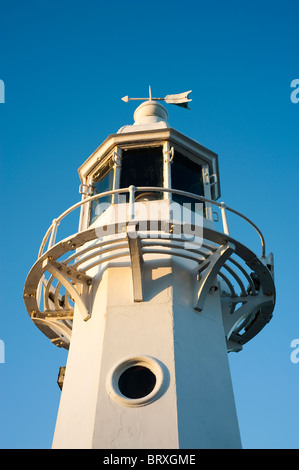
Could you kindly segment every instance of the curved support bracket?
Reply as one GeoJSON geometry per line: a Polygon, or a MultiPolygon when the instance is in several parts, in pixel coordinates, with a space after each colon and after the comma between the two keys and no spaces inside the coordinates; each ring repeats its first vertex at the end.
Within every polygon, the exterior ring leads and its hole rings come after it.
{"type": "Polygon", "coordinates": [[[86,285],[91,283],[91,278],[84,274],[79,272],[73,268],[70,268],[56,261],[51,260],[48,258],[43,261],[43,269],[47,270],[51,274],[64,286],[70,295],[74,300],[80,311],[84,320],[87,321],[90,317],[86,304],[83,297],[79,294],[77,290],[68,279],[65,274],[66,273],[69,278],[73,280],[75,276],[76,281],[86,285]]]}
{"type": "Polygon", "coordinates": [[[240,297],[239,300],[241,303],[242,299],[244,303],[231,314],[228,313],[223,315],[223,323],[226,336],[228,340],[232,334],[237,326],[244,320],[252,314],[259,310],[263,305],[269,303],[273,303],[273,298],[266,295],[251,295],[245,298],[240,297]]]}
{"type": "Polygon", "coordinates": [[[215,278],[221,268],[227,260],[235,250],[235,246],[232,242],[227,242],[226,244],[221,246],[210,256],[204,261],[200,264],[199,268],[198,273],[204,272],[201,277],[199,283],[197,297],[197,302],[194,308],[200,312],[203,310],[207,294],[212,286],[215,278]]]}
{"type": "Polygon", "coordinates": [[[131,261],[132,276],[133,284],[133,290],[134,302],[143,302],[142,277],[142,271],[143,259],[142,254],[140,237],[136,230],[136,223],[127,226],[127,238],[128,242],[131,261]]]}
{"type": "Polygon", "coordinates": [[[71,341],[71,330],[64,324],[61,321],[54,319],[49,322],[48,319],[39,318],[35,318],[34,321],[35,325],[45,334],[47,334],[53,344],[61,348],[68,349],[71,341]],[[51,332],[49,336],[49,328],[51,332]]]}

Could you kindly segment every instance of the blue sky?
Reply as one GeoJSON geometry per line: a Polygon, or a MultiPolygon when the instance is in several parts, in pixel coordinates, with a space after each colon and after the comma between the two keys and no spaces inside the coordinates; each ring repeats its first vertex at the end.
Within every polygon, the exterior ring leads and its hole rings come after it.
{"type": "MultiPolygon", "coordinates": [[[[268,252],[274,252],[277,302],[271,323],[239,353],[229,355],[243,448],[299,448],[299,364],[291,361],[291,341],[299,337],[299,323],[297,267],[298,204],[299,104],[291,101],[291,81],[299,78],[298,45],[298,25],[299,5],[297,1],[187,1],[166,0],[143,2],[133,0],[102,2],[89,0],[31,1],[1,0],[1,57],[0,78],[5,82],[5,103],[0,105],[1,145],[1,292],[0,337],[5,346],[5,363],[0,365],[0,448],[50,448],[61,394],[56,382],[59,367],[66,364],[66,352],[57,348],[31,323],[22,298],[25,279],[36,258],[41,241],[53,218],[79,200],[77,169],[107,136],[126,124],[131,124],[136,103],[122,103],[121,96],[147,96],[149,84],[155,97],[192,89],[191,111],[168,106],[171,126],[219,154],[222,200],[249,217],[264,231],[268,252]]],[[[246,243],[246,234],[241,231],[241,240],[246,243]]]]}

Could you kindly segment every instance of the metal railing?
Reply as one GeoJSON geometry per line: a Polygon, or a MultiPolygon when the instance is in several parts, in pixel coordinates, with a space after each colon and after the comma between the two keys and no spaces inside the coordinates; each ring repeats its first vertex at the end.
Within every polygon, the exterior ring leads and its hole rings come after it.
{"type": "Polygon", "coordinates": [[[49,249],[56,243],[57,230],[60,223],[65,217],[79,207],[101,198],[112,195],[123,194],[129,194],[129,212],[132,220],[134,219],[135,209],[135,192],[147,192],[170,193],[190,198],[203,203],[210,204],[219,208],[221,214],[223,230],[223,234],[230,235],[229,227],[227,219],[227,211],[232,213],[243,219],[253,227],[259,235],[262,247],[262,257],[265,258],[266,250],[265,241],[262,233],[258,227],[246,216],[228,206],[223,202],[218,202],[189,192],[161,187],[136,187],[132,185],[129,187],[108,191],[85,198],[72,206],[64,212],[57,218],[53,220],[44,237],[38,254],[38,259],[42,256],[47,242],[49,239],[48,248],[49,249]]]}

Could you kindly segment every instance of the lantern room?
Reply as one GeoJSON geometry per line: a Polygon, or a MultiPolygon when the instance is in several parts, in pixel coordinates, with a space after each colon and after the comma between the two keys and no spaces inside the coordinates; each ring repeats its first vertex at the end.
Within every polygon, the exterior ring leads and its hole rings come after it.
{"type": "MultiPolygon", "coordinates": [[[[104,194],[101,198],[96,199],[82,206],[80,229],[84,230],[94,223],[110,206],[118,202],[129,202],[129,193],[104,195],[106,192],[122,190],[131,186],[137,188],[134,197],[135,202],[166,200],[180,204],[190,205],[190,210],[194,209],[194,198],[188,198],[188,192],[206,199],[217,200],[220,195],[218,160],[217,154],[206,148],[172,128],[168,124],[168,111],[157,101],[146,101],[137,108],[134,114],[134,124],[124,126],[115,134],[110,135],[85,162],[78,170],[81,181],[80,190],[83,199],[98,194],[104,194]],[[162,188],[158,190],[152,188],[162,188]]],[[[212,209],[205,201],[204,210],[204,219],[212,221],[212,209]]]]}

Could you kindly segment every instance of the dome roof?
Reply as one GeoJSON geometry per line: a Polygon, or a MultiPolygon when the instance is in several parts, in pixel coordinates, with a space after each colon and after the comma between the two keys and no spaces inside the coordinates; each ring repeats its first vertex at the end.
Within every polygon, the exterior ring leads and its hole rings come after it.
{"type": "Polygon", "coordinates": [[[168,128],[168,113],[164,106],[160,103],[155,100],[149,100],[144,102],[138,106],[134,113],[134,125],[129,125],[123,126],[117,133],[132,132],[147,129],[168,128]]]}

